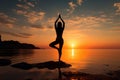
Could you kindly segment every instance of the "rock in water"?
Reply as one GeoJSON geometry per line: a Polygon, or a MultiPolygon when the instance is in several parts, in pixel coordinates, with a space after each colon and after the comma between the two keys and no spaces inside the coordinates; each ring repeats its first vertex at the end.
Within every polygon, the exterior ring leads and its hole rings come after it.
{"type": "Polygon", "coordinates": [[[66,63],[62,61],[58,62],[60,61],[47,61],[49,62],[37,63],[33,64],[29,64],[25,62],[17,63],[18,64],[13,64],[12,67],[18,68],[26,70],[28,70],[34,67],[36,67],[40,69],[47,68],[53,70],[51,69],[62,68],[66,68],[71,66],[71,65],[66,63]]]}
{"type": "Polygon", "coordinates": [[[6,66],[11,64],[11,61],[7,59],[0,59],[0,66],[6,66]]]}
{"type": "Polygon", "coordinates": [[[54,62],[56,61],[49,61],[47,62],[34,64],[35,66],[36,67],[40,69],[45,68],[51,69],[60,68],[66,68],[71,66],[71,65],[66,63],[62,61],[59,62],[59,61],[54,62]]]}
{"type": "Polygon", "coordinates": [[[12,67],[19,68],[21,69],[28,70],[34,67],[32,65],[25,62],[20,62],[22,63],[13,64],[12,67]]]}

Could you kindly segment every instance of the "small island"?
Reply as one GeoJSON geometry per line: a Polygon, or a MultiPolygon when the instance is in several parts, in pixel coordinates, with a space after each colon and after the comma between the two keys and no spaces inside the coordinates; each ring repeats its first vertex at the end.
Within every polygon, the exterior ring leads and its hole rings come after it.
{"type": "Polygon", "coordinates": [[[32,44],[25,43],[21,43],[18,41],[8,40],[10,41],[2,41],[1,38],[1,34],[0,36],[0,49],[40,49],[40,48],[35,46],[32,44]]]}

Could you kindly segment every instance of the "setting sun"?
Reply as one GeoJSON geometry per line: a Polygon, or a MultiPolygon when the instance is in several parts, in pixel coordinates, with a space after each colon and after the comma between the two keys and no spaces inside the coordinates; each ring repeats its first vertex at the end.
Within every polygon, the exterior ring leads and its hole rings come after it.
{"type": "Polygon", "coordinates": [[[74,48],[75,46],[74,42],[73,44],[72,42],[71,47],[74,48]]]}
{"type": "Polygon", "coordinates": [[[75,40],[66,40],[67,42],[67,47],[71,49],[75,49],[76,48],[78,44],[76,43],[79,41],[75,40]]]}

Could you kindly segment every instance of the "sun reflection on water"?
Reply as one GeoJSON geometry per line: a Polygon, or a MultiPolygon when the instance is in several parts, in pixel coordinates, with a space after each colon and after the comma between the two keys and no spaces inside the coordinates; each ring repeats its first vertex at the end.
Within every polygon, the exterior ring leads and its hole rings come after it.
{"type": "Polygon", "coordinates": [[[74,54],[74,49],[72,49],[71,56],[74,57],[75,53],[74,54]]]}
{"type": "Polygon", "coordinates": [[[66,49],[63,51],[62,60],[72,65],[72,67],[70,68],[75,69],[85,69],[87,66],[87,62],[89,58],[89,56],[87,55],[85,50],[76,49],[72,48],[73,49],[66,49]]]}

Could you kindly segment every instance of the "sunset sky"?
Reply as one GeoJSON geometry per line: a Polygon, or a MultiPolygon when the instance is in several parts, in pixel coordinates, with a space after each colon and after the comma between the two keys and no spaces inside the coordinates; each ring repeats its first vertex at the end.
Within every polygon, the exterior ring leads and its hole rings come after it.
{"type": "Polygon", "coordinates": [[[61,14],[63,19],[65,22],[65,29],[63,34],[64,42],[64,48],[73,48],[71,47],[78,48],[120,48],[120,0],[0,0],[0,33],[2,36],[2,40],[15,40],[19,41],[23,43],[30,43],[40,47],[49,48],[49,43],[55,40],[56,36],[54,28],[54,23],[59,13],[61,14]]]}

